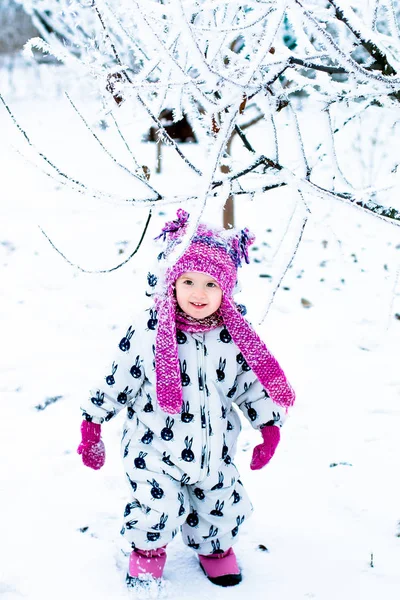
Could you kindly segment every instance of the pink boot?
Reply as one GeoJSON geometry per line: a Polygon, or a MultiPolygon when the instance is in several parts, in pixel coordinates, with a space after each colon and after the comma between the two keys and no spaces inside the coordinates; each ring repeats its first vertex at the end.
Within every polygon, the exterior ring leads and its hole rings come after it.
{"type": "Polygon", "coordinates": [[[166,561],[166,555],[165,546],[160,548],[151,550],[142,550],[137,548],[131,552],[129,563],[129,570],[126,581],[129,586],[135,585],[135,583],[138,579],[149,580],[154,579],[156,580],[161,579],[166,561]]]}
{"type": "Polygon", "coordinates": [[[200,564],[204,572],[212,583],[225,587],[233,586],[238,584],[241,582],[242,578],[233,549],[229,548],[227,551],[208,555],[199,555],[200,564]]]}

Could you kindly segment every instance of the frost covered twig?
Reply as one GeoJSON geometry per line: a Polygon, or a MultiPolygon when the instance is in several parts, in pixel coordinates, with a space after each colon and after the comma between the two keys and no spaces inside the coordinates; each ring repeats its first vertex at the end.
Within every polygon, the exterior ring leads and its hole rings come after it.
{"type": "Polygon", "coordinates": [[[55,251],[70,265],[76,268],[80,271],[87,274],[101,274],[113,272],[128,263],[139,250],[145,237],[152,216],[152,212],[150,209],[148,215],[145,225],[138,243],[136,247],[132,253],[122,262],[114,267],[109,269],[99,270],[91,270],[85,269],[69,260],[55,245],[45,231],[39,226],[38,226],[41,231],[55,251]]]}
{"type": "MultiPolygon", "coordinates": [[[[352,17],[346,16],[343,9],[336,0],[327,0],[335,9],[336,17],[346,25],[357,39],[359,40],[364,48],[371,56],[374,60],[374,63],[369,68],[372,70],[379,70],[386,75],[397,75],[396,71],[390,63],[386,54],[382,52],[380,48],[374,43],[367,36],[363,36],[360,30],[360,23],[356,24],[351,21],[357,19],[353,13],[352,17]]],[[[350,13],[353,9],[347,7],[350,13]]]]}

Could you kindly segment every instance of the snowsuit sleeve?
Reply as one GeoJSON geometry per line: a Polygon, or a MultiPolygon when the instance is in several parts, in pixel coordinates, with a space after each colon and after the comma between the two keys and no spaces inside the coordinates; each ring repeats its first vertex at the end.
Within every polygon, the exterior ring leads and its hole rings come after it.
{"type": "Polygon", "coordinates": [[[271,425],[282,426],[287,417],[287,411],[286,407],[276,404],[271,398],[267,392],[243,358],[243,360],[239,366],[237,381],[238,387],[234,401],[238,406],[254,429],[258,429],[264,425],[271,425]]]}
{"type": "Polygon", "coordinates": [[[141,353],[143,345],[139,342],[141,335],[134,325],[130,325],[116,344],[114,355],[111,359],[104,375],[98,386],[91,388],[87,397],[81,404],[84,419],[100,424],[111,419],[119,413],[121,409],[128,407],[128,410],[132,410],[132,405],[145,379],[144,366],[144,359],[141,353]]]}

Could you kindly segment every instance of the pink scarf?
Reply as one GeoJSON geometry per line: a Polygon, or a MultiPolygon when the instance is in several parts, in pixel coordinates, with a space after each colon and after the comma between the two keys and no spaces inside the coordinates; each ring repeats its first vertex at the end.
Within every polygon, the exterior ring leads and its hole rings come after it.
{"type": "Polygon", "coordinates": [[[203,319],[197,319],[187,314],[177,305],[176,308],[176,328],[190,333],[205,332],[212,330],[223,325],[223,321],[222,317],[218,311],[203,319]]]}

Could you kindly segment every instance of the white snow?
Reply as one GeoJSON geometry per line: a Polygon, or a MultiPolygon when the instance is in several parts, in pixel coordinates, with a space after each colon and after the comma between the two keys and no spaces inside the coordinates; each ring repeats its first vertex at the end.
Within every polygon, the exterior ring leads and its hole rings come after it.
{"type": "MultiPolygon", "coordinates": [[[[396,273],[399,266],[399,230],[351,208],[313,201],[302,244],[261,329],[267,343],[283,365],[297,393],[296,405],[282,432],[282,440],[274,459],[263,471],[250,472],[251,450],[261,439],[246,423],[240,439],[237,462],[256,509],[253,517],[243,526],[236,550],[243,573],[243,584],[228,590],[211,585],[202,574],[195,555],[177,539],[169,547],[162,597],[183,599],[214,598],[353,600],[398,600],[400,591],[400,377],[398,369],[400,321],[393,316],[400,311],[396,273]]],[[[128,548],[121,549],[119,531],[127,491],[118,454],[122,416],[102,428],[108,456],[105,467],[97,473],[83,467],[76,452],[81,418],[78,402],[100,371],[121,328],[144,301],[145,276],[154,251],[152,240],[177,207],[162,208],[166,215],[155,214],[144,246],[128,265],[110,274],[86,275],[69,266],[40,233],[38,222],[69,260],[91,270],[109,268],[121,262],[136,246],[147,210],[84,199],[36,172],[9,145],[23,147],[1,106],[0,121],[1,198],[0,207],[0,381],[1,403],[0,434],[0,596],[2,600],[122,599],[140,597],[124,585],[128,548]],[[57,396],[62,397],[42,410],[34,408],[57,396]]],[[[272,281],[280,275],[282,256],[289,258],[299,228],[294,218],[280,247],[295,201],[284,188],[252,202],[238,202],[237,224],[254,230],[257,236],[251,267],[243,267],[242,300],[252,309],[250,315],[255,323],[266,307],[272,281]]],[[[25,98],[12,103],[28,131],[39,132],[48,145],[46,151],[93,184],[106,185],[109,174],[93,156],[90,138],[83,132],[73,135],[71,112],[65,112],[65,101],[25,98]]],[[[175,182],[183,189],[184,175],[170,148],[164,153],[173,196],[175,182]]],[[[139,153],[150,166],[155,165],[155,146],[147,145],[139,153]]],[[[197,146],[184,149],[201,164],[197,146]]],[[[109,189],[119,189],[114,172],[109,189]]],[[[207,215],[220,223],[220,214],[207,215]]]]}

